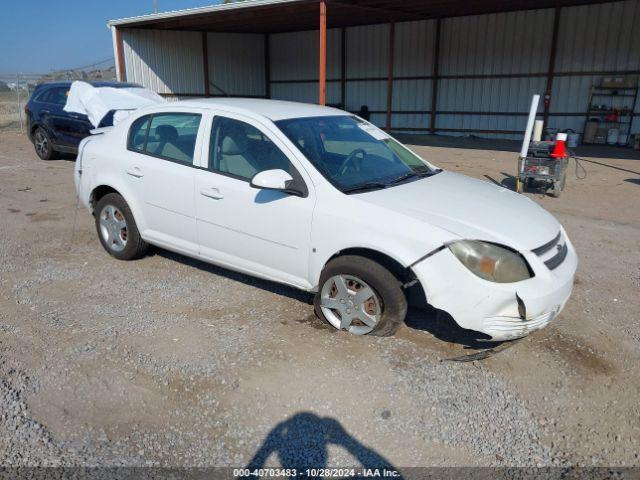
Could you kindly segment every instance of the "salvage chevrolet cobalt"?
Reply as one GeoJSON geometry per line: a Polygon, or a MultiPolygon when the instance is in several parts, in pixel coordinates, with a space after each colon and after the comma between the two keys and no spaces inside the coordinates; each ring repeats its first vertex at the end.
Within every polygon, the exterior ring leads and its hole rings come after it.
{"type": "Polygon", "coordinates": [[[571,294],[578,256],[563,228],[553,216],[529,199],[499,186],[438,169],[373,125],[347,112],[322,106],[256,99],[205,99],[166,103],[137,110],[112,128],[102,129],[81,142],[75,172],[75,184],[81,202],[93,213],[99,240],[112,257],[128,261],[142,256],[151,244],[245,273],[315,292],[315,313],[335,327],[356,334],[391,335],[404,320],[408,304],[408,290],[417,288],[428,304],[449,313],[461,327],[481,332],[496,340],[521,337],[548,324],[562,309],[571,294]]]}

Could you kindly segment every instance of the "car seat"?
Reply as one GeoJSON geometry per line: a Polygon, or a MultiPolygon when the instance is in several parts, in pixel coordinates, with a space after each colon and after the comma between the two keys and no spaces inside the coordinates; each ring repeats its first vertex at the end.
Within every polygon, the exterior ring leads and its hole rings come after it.
{"type": "Polygon", "coordinates": [[[178,147],[179,139],[179,135],[177,129],[171,125],[158,125],[155,130],[155,134],[159,141],[155,151],[156,154],[186,163],[191,163],[193,158],[186,154],[178,147]]]}
{"type": "Polygon", "coordinates": [[[229,125],[223,132],[223,138],[221,144],[220,157],[217,170],[241,177],[249,179],[253,177],[256,173],[260,171],[259,164],[249,151],[249,141],[245,129],[239,125],[229,125]]]}

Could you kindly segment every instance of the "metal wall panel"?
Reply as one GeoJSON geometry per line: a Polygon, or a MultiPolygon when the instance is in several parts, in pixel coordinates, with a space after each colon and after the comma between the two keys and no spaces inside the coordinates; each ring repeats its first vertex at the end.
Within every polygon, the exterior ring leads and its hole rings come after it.
{"type": "Polygon", "coordinates": [[[548,68],[553,22],[553,9],[547,9],[450,18],[442,20],[441,33],[440,75],[477,74],[504,74],[545,72],[548,68]]]}
{"type": "MultiPolygon", "coordinates": [[[[440,76],[522,74],[547,72],[549,61],[554,9],[513,12],[443,19],[441,26],[441,43],[439,72],[440,76]]],[[[439,79],[437,106],[437,111],[486,112],[524,112],[528,110],[532,94],[544,92],[546,78],[537,77],[470,78],[443,78],[439,79]]],[[[513,131],[525,129],[526,116],[438,114],[435,127],[449,129],[505,130],[513,131]]],[[[511,134],[492,135],[492,137],[513,138],[511,134]]],[[[477,136],[488,136],[491,134],[477,132],[477,136]]]]}
{"type": "Polygon", "coordinates": [[[394,76],[398,77],[409,76],[429,76],[433,74],[434,51],[436,27],[436,20],[430,20],[428,21],[421,21],[397,23],[395,27],[394,52],[394,76]]]}
{"type": "MultiPolygon", "coordinates": [[[[472,78],[458,79],[446,79],[440,80],[437,110],[451,111],[453,110],[460,111],[497,112],[525,112],[529,109],[532,95],[536,93],[542,93],[545,87],[546,78],[541,77],[519,77],[515,78],[488,78],[476,79],[472,78]]],[[[539,109],[542,111],[542,101],[539,109]]]]}
{"type": "Polygon", "coordinates": [[[361,107],[365,105],[371,110],[386,110],[387,94],[387,85],[386,81],[355,81],[346,83],[346,109],[350,111],[358,111],[361,107]]]}
{"type": "MultiPolygon", "coordinates": [[[[436,20],[397,23],[395,27],[393,77],[432,76],[434,72],[434,61],[436,24],[436,20]]],[[[432,89],[433,82],[429,79],[419,80],[401,80],[395,79],[393,83],[392,110],[397,111],[427,111],[431,109],[432,89]]],[[[430,115],[424,114],[403,114],[392,114],[392,125],[396,128],[428,128],[430,124],[430,115]]]]}
{"type": "MultiPolygon", "coordinates": [[[[275,34],[270,35],[270,63],[272,80],[318,80],[319,56],[319,31],[310,31],[275,34]]],[[[341,53],[341,34],[339,29],[328,29],[327,34],[327,78],[331,79],[340,78],[341,53]]]]}
{"type": "Polygon", "coordinates": [[[556,71],[583,71],[640,70],[640,3],[636,0],[629,0],[622,2],[608,3],[566,8],[562,8],[556,62],[556,71]]]}
{"type": "MultiPolygon", "coordinates": [[[[302,102],[307,103],[318,103],[318,83],[276,83],[271,85],[271,97],[275,99],[302,102]]],[[[340,104],[340,84],[337,82],[327,82],[327,104],[340,104]]]]}
{"type": "MultiPolygon", "coordinates": [[[[432,88],[432,80],[394,80],[393,85],[393,95],[392,110],[415,111],[419,110],[423,111],[431,109],[432,88]]],[[[386,83],[385,85],[385,99],[386,97],[386,83]]]]}
{"type": "Polygon", "coordinates": [[[201,34],[196,32],[159,31],[139,29],[123,29],[122,34],[124,50],[126,81],[138,83],[159,93],[197,93],[204,94],[204,77],[201,34]]]}
{"type": "MultiPolygon", "coordinates": [[[[270,35],[270,72],[272,80],[313,80],[313,82],[283,83],[271,83],[271,98],[311,103],[317,103],[318,98],[319,40],[319,31],[310,31],[276,34],[270,35]]],[[[340,78],[341,72],[341,29],[328,29],[327,34],[327,79],[334,79],[340,78]]],[[[341,103],[339,82],[327,82],[327,103],[336,104],[341,103]]]]}
{"type": "MultiPolygon", "coordinates": [[[[351,111],[358,111],[364,105],[368,106],[369,110],[385,110],[387,101],[387,85],[389,50],[389,35],[390,29],[389,25],[371,25],[373,26],[354,27],[346,29],[346,79],[379,77],[385,80],[350,81],[346,86],[346,108],[351,111]]],[[[371,118],[372,122],[379,126],[384,125],[385,121],[384,115],[373,114],[371,118]]]]}
{"type": "MultiPolygon", "coordinates": [[[[555,72],[605,72],[625,70],[640,70],[640,28],[640,2],[636,0],[562,8],[555,72]]],[[[591,86],[600,84],[605,74],[584,76],[559,76],[554,79],[550,112],[586,112],[588,105],[591,86]]],[[[582,133],[586,116],[550,116],[549,127],[561,129],[569,128],[582,133]]],[[[632,105],[632,99],[619,98],[612,105],[619,107],[632,105]]],[[[640,122],[634,121],[631,131],[635,133],[640,132],[640,122]]],[[[640,110],[640,105],[636,104],[636,111],[640,110]]]]}
{"type": "Polygon", "coordinates": [[[208,61],[210,81],[217,87],[211,86],[209,91],[213,94],[219,94],[225,92],[230,95],[241,95],[258,96],[265,95],[265,73],[264,36],[259,34],[214,33],[207,33],[208,45],[208,61]]]}
{"type": "Polygon", "coordinates": [[[386,77],[388,73],[389,43],[389,35],[390,29],[388,24],[383,25],[374,25],[348,28],[346,32],[346,50],[347,78],[378,77],[386,77]]]}

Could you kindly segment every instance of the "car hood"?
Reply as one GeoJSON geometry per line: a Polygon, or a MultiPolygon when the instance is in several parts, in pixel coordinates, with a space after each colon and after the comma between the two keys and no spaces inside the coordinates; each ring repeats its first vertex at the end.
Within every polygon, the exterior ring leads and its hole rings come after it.
{"type": "Polygon", "coordinates": [[[548,242],[558,234],[560,226],[557,220],[549,213],[537,204],[525,196],[496,185],[451,172],[442,171],[436,175],[386,189],[359,194],[360,199],[378,206],[436,226],[462,238],[484,240],[502,244],[521,250],[531,250],[548,242]]]}

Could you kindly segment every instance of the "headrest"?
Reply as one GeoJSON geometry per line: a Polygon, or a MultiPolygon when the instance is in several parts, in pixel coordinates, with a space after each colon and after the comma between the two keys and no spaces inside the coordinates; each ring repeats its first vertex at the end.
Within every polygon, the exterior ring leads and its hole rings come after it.
{"type": "Polygon", "coordinates": [[[243,128],[237,125],[231,127],[224,130],[224,135],[221,146],[222,154],[225,155],[239,155],[245,152],[248,147],[248,142],[246,133],[243,128]]]}
{"type": "Polygon", "coordinates": [[[160,125],[156,127],[156,134],[160,141],[167,142],[175,142],[179,137],[177,129],[171,125],[160,125]]]}

